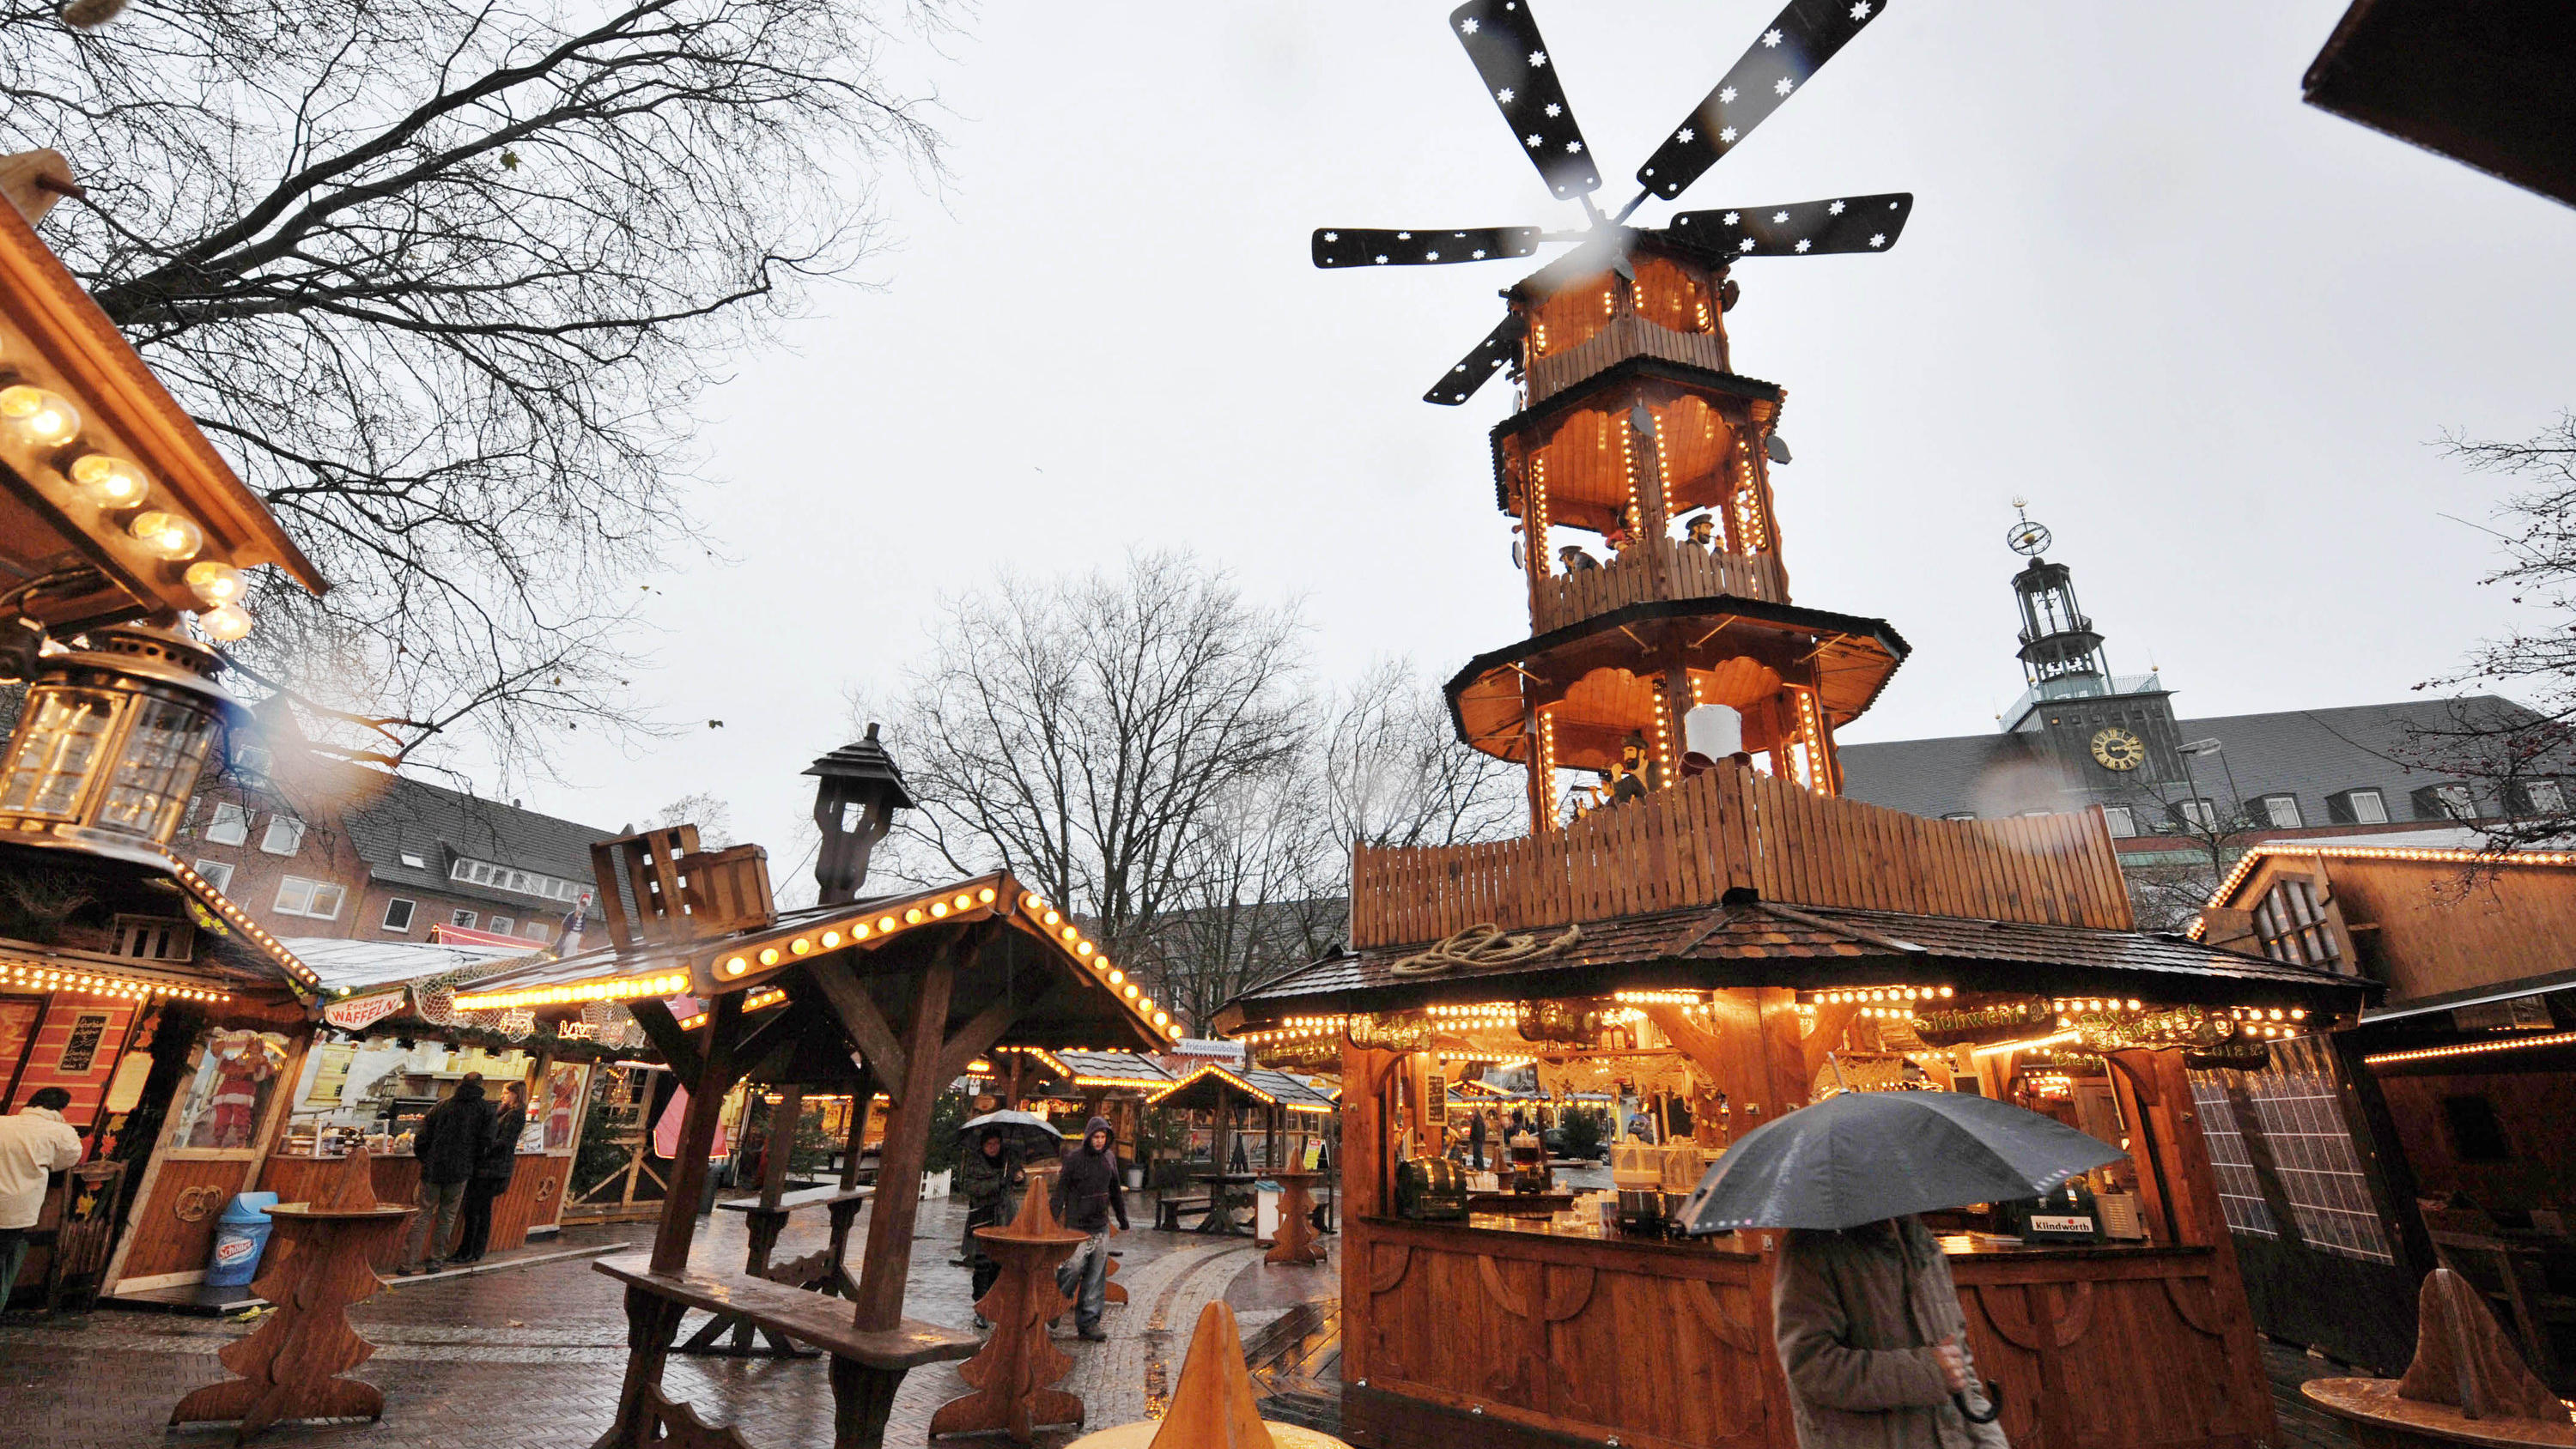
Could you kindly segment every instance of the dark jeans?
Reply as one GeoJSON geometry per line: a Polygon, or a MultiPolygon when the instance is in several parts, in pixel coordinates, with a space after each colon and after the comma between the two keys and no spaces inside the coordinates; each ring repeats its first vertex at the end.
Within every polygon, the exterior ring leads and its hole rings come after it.
{"type": "Polygon", "coordinates": [[[0,1309],[5,1309],[28,1250],[28,1229],[0,1229],[0,1309]]]}
{"type": "Polygon", "coordinates": [[[490,1233],[493,1203],[509,1186],[509,1178],[475,1177],[466,1183],[461,1209],[461,1236],[453,1259],[465,1262],[479,1261],[485,1254],[490,1233]]]}

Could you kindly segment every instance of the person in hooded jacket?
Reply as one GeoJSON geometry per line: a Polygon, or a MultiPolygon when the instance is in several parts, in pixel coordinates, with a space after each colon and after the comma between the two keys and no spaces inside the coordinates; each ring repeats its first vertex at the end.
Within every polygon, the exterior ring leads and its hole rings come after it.
{"type": "MultiPolygon", "coordinates": [[[[1020,1164],[997,1129],[988,1128],[979,1134],[974,1148],[966,1154],[958,1169],[957,1186],[969,1203],[962,1254],[972,1268],[970,1302],[978,1305],[999,1277],[1000,1267],[976,1236],[977,1228],[1002,1226],[1009,1220],[1011,1191],[1023,1177],[1020,1164]]],[[[979,1311],[975,1316],[978,1329],[986,1325],[979,1311]]]]}
{"type": "Polygon", "coordinates": [[[1058,1290],[1075,1299],[1076,1332],[1085,1340],[1100,1341],[1108,1337],[1098,1326],[1105,1304],[1109,1258],[1108,1239],[1115,1233],[1126,1231],[1129,1225],[1111,1124],[1104,1116],[1090,1117],[1081,1145],[1065,1153],[1054,1190],[1053,1208],[1063,1225],[1091,1235],[1086,1245],[1057,1269],[1058,1290]]]}
{"type": "Polygon", "coordinates": [[[1965,1319],[1941,1247],[1919,1219],[1909,1216],[1836,1231],[1794,1231],[1786,1234],[1774,1279],[1775,1346],[1790,1389],[1798,1449],[2010,1449],[1999,1424],[1968,1420],[1954,1395],[1983,1398],[1965,1341],[1965,1319]]]}
{"type": "Polygon", "coordinates": [[[493,1106],[486,1100],[480,1073],[467,1073],[448,1099],[431,1110],[415,1131],[413,1149],[421,1168],[416,1202],[420,1210],[410,1221],[403,1260],[395,1272],[405,1277],[447,1266],[444,1257],[457,1233],[467,1183],[492,1136],[497,1118],[493,1106]]]}

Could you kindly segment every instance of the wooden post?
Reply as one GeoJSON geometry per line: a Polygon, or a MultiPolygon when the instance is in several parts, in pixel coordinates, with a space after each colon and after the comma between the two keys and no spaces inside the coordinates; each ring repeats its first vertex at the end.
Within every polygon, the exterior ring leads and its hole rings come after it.
{"type": "Polygon", "coordinates": [[[920,1180],[935,1099],[944,1084],[937,1080],[955,972],[956,941],[954,937],[917,979],[913,1016],[904,1049],[904,1079],[898,1090],[883,1145],[854,1321],[861,1330],[891,1330],[899,1324],[921,1184],[920,1180]]]}
{"type": "Polygon", "coordinates": [[[691,1091],[661,1218],[658,1224],[650,1266],[653,1273],[677,1273],[685,1269],[694,1233],[695,1221],[708,1170],[708,1157],[717,1129],[724,1096],[733,1084],[733,1057],[741,1020],[741,992],[719,995],[709,1007],[710,1023],[701,1072],[691,1091]]]}
{"type": "Polygon", "coordinates": [[[865,1141],[865,1131],[877,1087],[875,1070],[863,1064],[851,1088],[851,1104],[845,1127],[845,1156],[839,1180],[839,1190],[846,1192],[856,1188],[865,1141]]]}

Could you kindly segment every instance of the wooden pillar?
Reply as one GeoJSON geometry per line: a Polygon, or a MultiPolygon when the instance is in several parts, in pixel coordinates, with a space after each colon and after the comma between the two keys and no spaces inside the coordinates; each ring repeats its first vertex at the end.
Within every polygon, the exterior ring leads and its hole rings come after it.
{"type": "Polygon", "coordinates": [[[921,1175],[936,1096],[945,1084],[937,1080],[955,972],[953,951],[943,951],[917,978],[913,1014],[904,1050],[905,1079],[896,1091],[894,1108],[881,1150],[879,1175],[871,1210],[855,1323],[861,1330],[890,1330],[900,1323],[903,1293],[919,1200],[921,1175]]]}
{"type": "Polygon", "coordinates": [[[779,1086],[780,1100],[768,1114],[769,1151],[760,1188],[760,1206],[767,1210],[775,1210],[783,1193],[794,1148],[795,1136],[801,1124],[804,1088],[799,1083],[779,1086]]]}
{"type": "Polygon", "coordinates": [[[846,1193],[856,1187],[865,1140],[866,1126],[877,1086],[874,1068],[862,1065],[851,1088],[851,1104],[845,1128],[845,1154],[838,1188],[846,1193]]]}
{"type": "Polygon", "coordinates": [[[733,1060],[741,1019],[741,992],[719,995],[709,1007],[710,1022],[699,1078],[692,1085],[650,1264],[653,1273],[678,1273],[686,1267],[698,1209],[709,1167],[707,1158],[715,1136],[724,1098],[734,1081],[733,1060]]]}

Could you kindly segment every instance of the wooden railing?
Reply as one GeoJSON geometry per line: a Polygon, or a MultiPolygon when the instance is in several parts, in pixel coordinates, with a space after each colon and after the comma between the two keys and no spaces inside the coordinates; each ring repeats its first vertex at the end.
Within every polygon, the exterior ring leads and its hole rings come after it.
{"type": "Polygon", "coordinates": [[[1352,942],[1361,947],[1428,942],[1480,923],[1525,929],[1714,904],[1731,888],[1786,903],[2118,929],[2134,924],[2106,822],[2098,808],[2079,813],[1994,820],[1942,821],[1810,792],[1795,783],[1746,771],[1718,769],[1628,804],[1599,809],[1560,832],[1503,842],[1447,847],[1354,850],[1352,942]]]}
{"type": "Polygon", "coordinates": [[[1728,370],[1725,347],[1716,334],[1676,332],[1630,313],[1611,319],[1599,332],[1566,350],[1534,358],[1525,366],[1527,402],[1532,405],[1629,357],[1643,355],[1689,364],[1721,372],[1728,370]]]}
{"type": "Polygon", "coordinates": [[[1542,633],[1629,605],[1657,598],[1694,598],[1726,595],[1772,602],[1789,602],[1786,581],[1776,553],[1745,555],[1704,549],[1685,540],[1662,539],[1631,546],[1603,567],[1548,576],[1539,585],[1534,631],[1542,633]],[[1655,584],[1650,549],[1662,549],[1671,586],[1659,595],[1655,584]]]}

